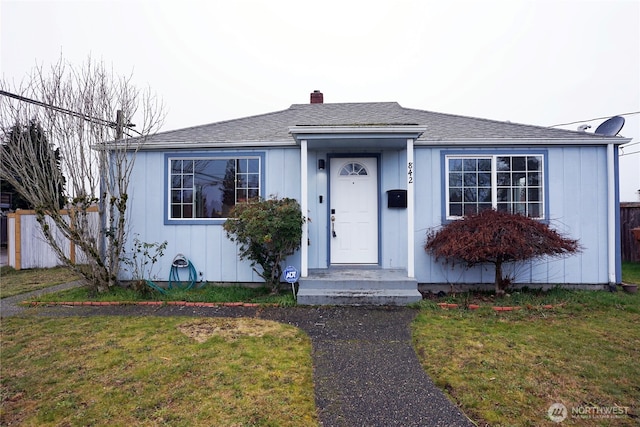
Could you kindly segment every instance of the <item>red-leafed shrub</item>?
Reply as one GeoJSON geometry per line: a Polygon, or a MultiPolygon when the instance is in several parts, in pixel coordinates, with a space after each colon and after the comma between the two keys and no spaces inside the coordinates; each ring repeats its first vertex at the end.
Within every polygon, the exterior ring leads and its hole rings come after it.
{"type": "Polygon", "coordinates": [[[462,262],[468,267],[487,263],[494,264],[496,293],[502,295],[510,283],[510,279],[503,276],[502,268],[504,263],[523,261],[546,257],[557,257],[581,251],[578,241],[563,236],[546,224],[522,215],[492,210],[487,210],[450,223],[435,231],[429,231],[424,249],[438,260],[443,259],[448,262],[462,262]]]}

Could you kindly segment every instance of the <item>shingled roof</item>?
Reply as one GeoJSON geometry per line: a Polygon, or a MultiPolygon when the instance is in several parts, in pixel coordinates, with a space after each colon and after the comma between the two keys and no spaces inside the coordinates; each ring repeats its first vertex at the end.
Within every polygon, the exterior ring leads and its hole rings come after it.
{"type": "Polygon", "coordinates": [[[373,103],[352,103],[296,104],[285,110],[160,133],[152,137],[147,147],[160,146],[202,145],[228,143],[254,145],[260,143],[295,143],[288,129],[294,126],[322,126],[326,127],[361,126],[390,126],[417,125],[426,127],[426,131],[417,139],[415,143],[444,143],[457,141],[490,140],[533,140],[550,142],[559,141],[594,143],[611,142],[611,137],[605,137],[588,133],[506,122],[405,108],[394,102],[377,102],[373,103]]]}

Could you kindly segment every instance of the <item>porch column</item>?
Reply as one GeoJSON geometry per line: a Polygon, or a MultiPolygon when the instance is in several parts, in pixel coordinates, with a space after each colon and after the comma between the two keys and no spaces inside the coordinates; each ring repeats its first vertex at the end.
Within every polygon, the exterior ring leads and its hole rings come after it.
{"type": "MultiPolygon", "coordinates": [[[[308,163],[307,140],[300,140],[300,151],[301,195],[300,203],[302,214],[305,218],[308,216],[308,163]]],[[[308,224],[306,220],[302,226],[301,249],[301,260],[300,277],[308,277],[308,224]]]]}
{"type": "Polygon", "coordinates": [[[616,227],[616,221],[619,216],[619,205],[617,202],[616,176],[615,159],[616,155],[613,143],[607,145],[607,210],[607,229],[608,281],[609,285],[616,285],[618,281],[616,263],[616,255],[617,247],[616,243],[618,231],[616,227]]]}
{"type": "Polygon", "coordinates": [[[414,230],[415,224],[414,205],[415,207],[415,193],[414,188],[415,184],[414,149],[414,140],[410,138],[411,139],[407,139],[407,146],[406,150],[407,154],[407,276],[410,278],[415,278],[414,230]]]}

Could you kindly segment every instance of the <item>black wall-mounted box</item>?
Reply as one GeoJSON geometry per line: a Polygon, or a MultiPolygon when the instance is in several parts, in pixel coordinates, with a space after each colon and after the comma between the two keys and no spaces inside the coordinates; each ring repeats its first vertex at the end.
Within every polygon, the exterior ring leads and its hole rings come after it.
{"type": "Polygon", "coordinates": [[[388,201],[388,208],[407,208],[407,190],[396,189],[387,191],[388,201]]]}

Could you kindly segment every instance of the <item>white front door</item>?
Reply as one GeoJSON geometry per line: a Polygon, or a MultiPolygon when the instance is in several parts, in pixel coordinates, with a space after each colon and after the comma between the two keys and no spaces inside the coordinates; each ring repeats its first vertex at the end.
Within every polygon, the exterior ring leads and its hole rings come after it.
{"type": "Polygon", "coordinates": [[[330,222],[330,264],[378,264],[378,195],[377,172],[377,157],[364,157],[362,158],[330,158],[330,222]]]}

